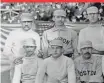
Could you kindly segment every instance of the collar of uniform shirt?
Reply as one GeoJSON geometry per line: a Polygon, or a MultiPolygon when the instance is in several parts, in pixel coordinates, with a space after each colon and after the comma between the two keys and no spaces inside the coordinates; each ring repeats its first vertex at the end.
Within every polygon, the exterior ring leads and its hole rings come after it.
{"type": "Polygon", "coordinates": [[[93,64],[93,60],[92,57],[93,59],[92,55],[91,58],[87,60],[83,59],[81,55],[81,59],[80,62],[81,64],[88,63],[93,64]]]}
{"type": "Polygon", "coordinates": [[[96,27],[101,27],[102,25],[102,24],[98,22],[99,23],[94,24],[90,24],[87,26],[93,28],[96,27]]]}
{"type": "Polygon", "coordinates": [[[25,59],[34,59],[34,61],[37,57],[38,58],[36,54],[32,55],[34,56],[28,57],[22,57],[25,59]]]}
{"type": "Polygon", "coordinates": [[[66,31],[67,29],[65,25],[63,28],[56,28],[56,26],[53,27],[53,32],[56,31],[66,31]]]}
{"type": "Polygon", "coordinates": [[[51,59],[57,61],[55,60],[59,60],[62,59],[64,55],[63,54],[59,57],[57,58],[53,58],[51,55],[51,59]]]}

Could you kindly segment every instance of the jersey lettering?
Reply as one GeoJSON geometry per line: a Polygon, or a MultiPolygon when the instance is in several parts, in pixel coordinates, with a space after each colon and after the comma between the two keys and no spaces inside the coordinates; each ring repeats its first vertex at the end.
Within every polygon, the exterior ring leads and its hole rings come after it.
{"type": "Polygon", "coordinates": [[[60,37],[54,39],[57,39],[62,40],[64,44],[68,44],[67,45],[71,42],[70,41],[64,38],[60,37]]]}
{"type": "Polygon", "coordinates": [[[80,76],[84,76],[87,75],[91,76],[96,75],[96,71],[92,71],[88,70],[86,71],[79,71],[80,76]]]}

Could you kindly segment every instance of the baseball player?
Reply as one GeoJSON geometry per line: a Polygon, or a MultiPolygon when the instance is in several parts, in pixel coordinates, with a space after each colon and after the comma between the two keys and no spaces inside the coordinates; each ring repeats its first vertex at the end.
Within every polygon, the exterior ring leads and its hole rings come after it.
{"type": "Polygon", "coordinates": [[[79,35],[78,48],[79,53],[80,51],[80,43],[83,41],[87,40],[91,41],[94,49],[93,48],[93,53],[100,54],[102,54],[103,56],[104,52],[104,28],[101,24],[101,23],[98,22],[98,18],[100,14],[99,15],[98,8],[94,6],[90,6],[92,7],[87,8],[88,20],[89,18],[90,24],[89,23],[88,27],[85,28],[80,31],[79,35]]]}
{"type": "Polygon", "coordinates": [[[76,53],[77,43],[77,33],[71,29],[67,28],[66,27],[64,24],[66,17],[66,12],[65,11],[61,9],[58,9],[54,11],[53,14],[53,20],[55,24],[53,28],[48,30],[43,33],[43,39],[42,37],[43,43],[43,47],[42,45],[44,54],[45,55],[44,58],[49,57],[47,55],[51,54],[49,51],[48,53],[49,43],[50,42],[55,39],[59,39],[63,42],[64,54],[67,55],[72,53],[76,53]]]}
{"type": "Polygon", "coordinates": [[[75,59],[75,67],[76,71],[77,83],[103,83],[102,70],[101,57],[99,56],[95,56],[98,54],[92,54],[92,42],[90,41],[83,41],[82,43],[81,41],[80,48],[81,56],[75,59]]]}
{"type": "Polygon", "coordinates": [[[20,43],[23,39],[28,38],[34,38],[36,41],[37,47],[37,51],[40,47],[40,39],[38,34],[34,31],[31,29],[35,28],[34,25],[35,25],[34,22],[33,15],[30,13],[22,13],[21,18],[21,22],[22,28],[17,29],[13,31],[9,34],[9,36],[6,41],[3,53],[5,55],[10,56],[11,59],[13,57],[11,56],[12,54],[14,58],[14,56],[17,57],[19,56],[19,52],[22,50],[20,50],[21,46],[20,43]]]}
{"type": "Polygon", "coordinates": [[[35,83],[43,83],[43,82],[46,83],[76,83],[76,77],[75,73],[74,64],[72,59],[67,57],[63,55],[63,43],[62,41],[58,39],[55,39],[51,41],[50,44],[51,53],[52,55],[44,60],[43,65],[39,70],[37,74],[36,81],[35,83]],[[44,82],[45,76],[46,78],[45,82],[44,82]]]}
{"type": "Polygon", "coordinates": [[[40,49],[40,39],[38,33],[37,33],[31,29],[35,28],[34,25],[35,25],[34,22],[33,15],[30,13],[22,13],[20,19],[21,17],[21,22],[22,28],[17,29],[13,31],[9,34],[9,36],[6,41],[3,53],[3,57],[4,56],[10,60],[11,64],[12,64],[13,61],[19,57],[19,58],[22,57],[24,57],[19,53],[24,52],[21,50],[22,46],[21,48],[21,43],[20,42],[25,39],[28,38],[33,38],[35,41],[36,39],[37,49],[36,48],[38,54],[38,49],[40,49]]]}
{"type": "Polygon", "coordinates": [[[23,59],[23,63],[15,66],[15,70],[14,75],[12,82],[13,83],[20,83],[20,81],[23,83],[35,83],[35,78],[38,70],[41,65],[42,65],[43,61],[42,59],[37,57],[36,50],[37,47],[36,42],[33,38],[28,38],[30,39],[26,39],[22,41],[22,45],[25,52],[25,54],[23,58],[21,59],[23,59]]]}

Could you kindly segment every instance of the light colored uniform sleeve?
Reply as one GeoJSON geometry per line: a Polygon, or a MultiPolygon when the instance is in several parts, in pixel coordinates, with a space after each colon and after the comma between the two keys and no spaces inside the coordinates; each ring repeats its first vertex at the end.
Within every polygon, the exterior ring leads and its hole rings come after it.
{"type": "Polygon", "coordinates": [[[18,64],[20,65],[16,65],[15,68],[14,75],[12,81],[12,83],[20,83],[21,77],[21,68],[22,64],[18,64]]]}
{"type": "Polygon", "coordinates": [[[66,54],[73,53],[74,50],[74,56],[76,54],[78,54],[77,50],[78,38],[76,31],[74,31],[72,30],[70,35],[72,35],[69,37],[73,38],[70,40],[72,40],[65,48],[64,54],[66,54]]]}
{"type": "Polygon", "coordinates": [[[44,54],[43,58],[47,58],[48,54],[48,44],[49,46],[47,38],[47,33],[45,32],[43,33],[42,42],[42,50],[44,54]]]}
{"type": "Polygon", "coordinates": [[[77,32],[74,31],[72,34],[73,35],[72,44],[74,51],[74,58],[77,57],[78,57],[78,52],[77,48],[78,44],[78,39],[77,32]]]}
{"type": "Polygon", "coordinates": [[[104,75],[104,55],[102,58],[102,67],[103,77],[104,75]]]}
{"type": "Polygon", "coordinates": [[[73,60],[71,60],[67,63],[69,63],[67,70],[68,70],[68,83],[76,83],[76,77],[74,64],[73,60]]]}
{"type": "Polygon", "coordinates": [[[74,31],[72,34],[72,39],[73,37],[72,42],[72,44],[75,51],[77,49],[78,39],[77,32],[74,31]]]}
{"type": "Polygon", "coordinates": [[[79,63],[75,60],[77,59],[74,60],[75,67],[76,79],[76,83],[80,83],[80,76],[77,68],[78,64],[79,63]]]}
{"type": "Polygon", "coordinates": [[[90,76],[90,78],[89,82],[103,82],[102,72],[102,68],[101,64],[102,66],[101,60],[102,59],[98,57],[96,61],[97,61],[96,64],[96,75],[92,76],[90,76]]]}
{"type": "Polygon", "coordinates": [[[12,50],[11,52],[13,41],[14,37],[13,32],[11,32],[8,37],[5,43],[4,50],[3,49],[3,54],[7,55],[8,56],[14,55],[13,54],[12,50]]]}
{"type": "Polygon", "coordinates": [[[103,42],[98,44],[94,45],[94,48],[99,51],[104,51],[104,27],[102,25],[101,33],[101,37],[103,42]]]}
{"type": "Polygon", "coordinates": [[[78,51],[80,54],[80,43],[83,41],[85,41],[85,32],[82,31],[82,29],[79,33],[78,44],[78,51]]]}
{"type": "Polygon", "coordinates": [[[37,73],[37,74],[36,78],[35,83],[44,83],[44,78],[45,80],[44,76],[45,78],[46,69],[46,65],[45,60],[43,64],[41,67],[40,67],[37,73]]]}
{"type": "Polygon", "coordinates": [[[38,33],[36,33],[35,38],[37,45],[37,50],[40,50],[40,37],[38,33]]]}

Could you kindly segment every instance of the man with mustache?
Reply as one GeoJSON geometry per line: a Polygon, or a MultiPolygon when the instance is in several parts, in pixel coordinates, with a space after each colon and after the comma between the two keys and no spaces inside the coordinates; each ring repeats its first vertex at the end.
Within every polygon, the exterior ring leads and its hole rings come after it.
{"type": "Polygon", "coordinates": [[[104,26],[102,26],[102,25],[98,18],[99,18],[100,14],[98,8],[94,6],[90,6],[92,7],[87,8],[88,19],[90,23],[89,24],[86,28],[82,29],[79,34],[78,46],[78,50],[80,53],[80,44],[83,40],[84,41],[88,40],[92,42],[93,48],[93,52],[91,53],[97,54],[104,55],[104,26]]]}
{"type": "Polygon", "coordinates": [[[90,41],[84,41],[80,43],[80,48],[81,56],[75,59],[75,67],[76,71],[77,83],[103,83],[102,70],[101,64],[102,66],[101,61],[101,57],[100,56],[96,56],[96,54],[92,54],[92,48],[93,50],[92,46],[92,42],[90,41]]]}
{"type": "Polygon", "coordinates": [[[3,64],[2,69],[3,72],[10,69],[9,67],[14,61],[16,61],[16,63],[21,63],[22,61],[20,60],[18,61],[14,59],[17,59],[24,56],[21,56],[24,54],[23,50],[22,51],[21,47],[22,49],[21,44],[20,42],[25,39],[28,38],[34,38],[32,39],[36,40],[37,47],[36,51],[38,51],[36,52],[37,54],[39,49],[40,47],[40,38],[38,34],[39,33],[37,33],[31,29],[36,28],[34,22],[33,15],[30,13],[22,13],[20,17],[21,21],[21,25],[23,26],[17,29],[12,31],[9,35],[9,36],[6,41],[3,53],[2,52],[1,64],[3,64]],[[6,63],[7,65],[9,61],[9,65],[8,67],[5,67],[6,63]],[[21,54],[22,52],[23,54],[21,54]],[[5,59],[6,58],[8,59],[5,59]]]}

